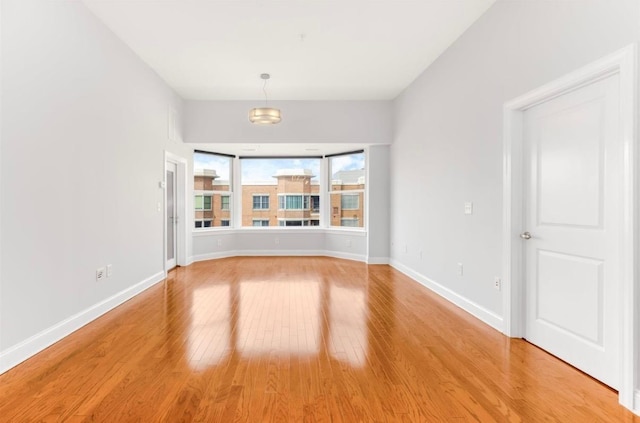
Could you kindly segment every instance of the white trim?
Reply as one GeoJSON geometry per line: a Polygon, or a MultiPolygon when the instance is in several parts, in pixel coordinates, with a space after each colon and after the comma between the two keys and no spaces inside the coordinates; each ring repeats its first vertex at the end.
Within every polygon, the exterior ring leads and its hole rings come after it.
{"type": "Polygon", "coordinates": [[[325,251],[323,255],[329,257],[357,261],[366,263],[368,258],[364,255],[352,253],[348,253],[335,251],[325,251]]]}
{"type": "Polygon", "coordinates": [[[319,226],[285,227],[276,226],[264,227],[243,226],[239,228],[227,227],[194,228],[191,230],[192,236],[197,237],[227,235],[232,235],[261,232],[275,234],[273,233],[288,234],[294,233],[299,234],[303,233],[316,234],[320,233],[334,235],[352,236],[363,237],[367,236],[367,232],[363,228],[347,227],[338,227],[326,228],[319,226]]]}
{"type": "Polygon", "coordinates": [[[368,263],[366,264],[377,265],[389,265],[390,261],[388,257],[368,257],[366,262],[368,263]]]}
{"type": "Polygon", "coordinates": [[[238,256],[238,252],[233,250],[228,251],[218,252],[213,253],[199,254],[191,257],[191,262],[193,263],[210,260],[225,258],[234,257],[238,256]]]}
{"type": "Polygon", "coordinates": [[[452,303],[476,318],[497,330],[501,331],[504,325],[503,318],[499,315],[483,307],[438,283],[414,270],[394,259],[390,259],[390,265],[394,268],[428,289],[452,303]]]}
{"type": "Polygon", "coordinates": [[[522,114],[529,108],[612,75],[619,74],[620,88],[620,123],[622,131],[624,158],[623,182],[620,193],[623,199],[622,237],[620,241],[621,253],[621,293],[620,297],[621,357],[619,400],[622,405],[639,413],[636,391],[639,366],[636,359],[639,351],[636,296],[638,290],[635,280],[635,256],[638,225],[636,188],[637,184],[636,118],[637,104],[637,45],[631,45],[561,78],[504,104],[503,199],[503,306],[504,322],[503,331],[507,336],[518,337],[523,336],[524,311],[522,246],[517,236],[522,229],[523,212],[521,191],[523,176],[522,149],[522,114]]]}
{"type": "Polygon", "coordinates": [[[165,271],[160,271],[146,279],[58,323],[5,350],[0,353],[0,374],[28,359],[77,330],[147,289],[165,279],[165,271]]]}
{"type": "Polygon", "coordinates": [[[163,177],[162,179],[165,183],[165,187],[163,191],[163,227],[162,231],[163,235],[163,269],[167,273],[166,262],[167,253],[166,236],[167,218],[166,213],[166,179],[167,161],[176,164],[176,206],[178,222],[176,226],[177,248],[176,255],[176,264],[182,266],[188,264],[187,253],[189,244],[192,238],[188,237],[189,232],[188,227],[194,224],[191,218],[194,212],[188,213],[188,207],[191,203],[188,201],[187,196],[189,192],[189,182],[187,176],[188,162],[186,158],[177,155],[165,150],[164,152],[163,177]]]}
{"type": "Polygon", "coordinates": [[[631,409],[634,413],[640,415],[640,389],[636,389],[635,391],[634,398],[634,404],[632,408],[631,409]]]}

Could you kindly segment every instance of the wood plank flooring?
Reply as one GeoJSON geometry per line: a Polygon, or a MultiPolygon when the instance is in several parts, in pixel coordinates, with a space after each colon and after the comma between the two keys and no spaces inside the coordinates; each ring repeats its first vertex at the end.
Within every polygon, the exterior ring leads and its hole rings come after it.
{"type": "Polygon", "coordinates": [[[379,422],[640,422],[638,418],[617,404],[617,393],[525,341],[508,339],[388,266],[369,266],[356,262],[320,257],[242,257],[197,263],[171,272],[169,278],[25,362],[0,376],[0,422],[379,422]]]}

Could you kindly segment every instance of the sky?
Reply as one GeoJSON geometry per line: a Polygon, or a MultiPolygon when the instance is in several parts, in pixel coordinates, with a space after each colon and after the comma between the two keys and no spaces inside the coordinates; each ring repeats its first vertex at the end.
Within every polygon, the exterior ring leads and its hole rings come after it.
{"type": "MultiPolygon", "coordinates": [[[[311,180],[317,181],[320,174],[321,159],[288,158],[274,159],[241,159],[241,173],[242,181],[261,182],[271,182],[276,183],[276,179],[273,177],[279,169],[309,169],[315,177],[311,180]]],[[[230,162],[230,158],[210,154],[194,153],[194,170],[212,169],[216,171],[219,176],[218,180],[229,180],[230,162]]],[[[363,169],[365,162],[364,153],[343,156],[338,156],[330,158],[331,165],[333,173],[343,170],[352,170],[363,169]]]]}

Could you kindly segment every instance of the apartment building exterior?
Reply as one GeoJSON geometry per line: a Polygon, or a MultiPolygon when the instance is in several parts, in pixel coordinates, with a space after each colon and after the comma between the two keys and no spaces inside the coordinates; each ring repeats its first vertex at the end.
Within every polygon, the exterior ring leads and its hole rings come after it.
{"type": "MultiPolygon", "coordinates": [[[[273,181],[262,181],[242,182],[241,199],[242,210],[241,226],[267,227],[280,226],[320,226],[320,186],[309,169],[280,169],[273,176],[273,181]]],[[[216,171],[211,169],[194,171],[194,188],[195,228],[202,228],[231,226],[231,193],[229,181],[219,179],[216,171]]],[[[330,226],[364,227],[364,170],[338,171],[332,178],[329,196],[330,200],[330,226]]]]}

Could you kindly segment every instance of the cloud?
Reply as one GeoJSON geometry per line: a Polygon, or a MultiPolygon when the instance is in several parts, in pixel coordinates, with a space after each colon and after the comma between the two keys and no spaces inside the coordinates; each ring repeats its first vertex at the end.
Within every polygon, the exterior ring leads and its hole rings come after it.
{"type": "Polygon", "coordinates": [[[331,171],[333,175],[337,172],[347,170],[357,170],[364,169],[365,165],[365,160],[364,153],[358,153],[354,154],[332,157],[330,160],[331,164],[331,171]]]}
{"type": "Polygon", "coordinates": [[[229,175],[231,167],[231,158],[210,154],[194,153],[194,171],[203,170],[215,170],[220,177],[217,179],[225,180],[229,180],[229,175]]]}
{"type": "Polygon", "coordinates": [[[317,180],[320,173],[320,159],[243,159],[241,162],[241,177],[243,182],[249,181],[254,182],[265,182],[276,183],[274,176],[279,169],[307,169],[311,170],[314,176],[313,180],[317,180]]]}

